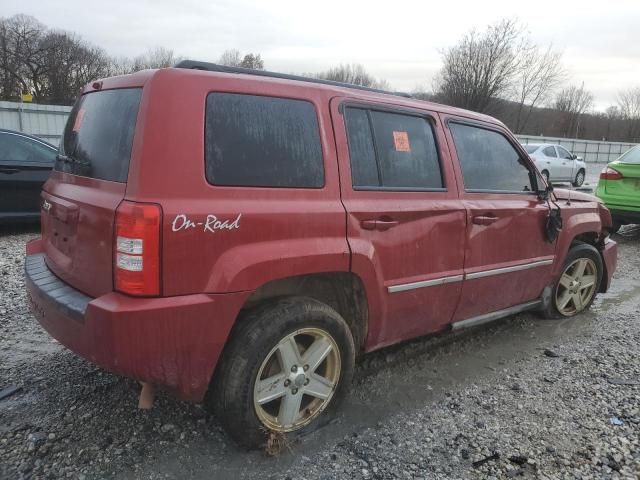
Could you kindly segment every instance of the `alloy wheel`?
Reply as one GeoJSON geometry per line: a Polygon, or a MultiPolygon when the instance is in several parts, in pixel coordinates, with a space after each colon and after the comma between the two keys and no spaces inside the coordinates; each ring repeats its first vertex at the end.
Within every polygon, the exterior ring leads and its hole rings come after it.
{"type": "Polygon", "coordinates": [[[561,277],[557,286],[555,299],[557,310],[564,316],[572,316],[584,310],[589,304],[595,294],[597,275],[598,271],[595,262],[588,258],[583,257],[575,260],[566,268],[561,277]]]}
{"type": "Polygon", "coordinates": [[[329,405],[340,380],[341,362],[339,347],[329,333],[319,328],[304,328],[287,335],[268,353],[259,370],[254,387],[254,408],[259,419],[267,428],[279,432],[288,432],[297,430],[308,424],[314,419],[329,405]]]}

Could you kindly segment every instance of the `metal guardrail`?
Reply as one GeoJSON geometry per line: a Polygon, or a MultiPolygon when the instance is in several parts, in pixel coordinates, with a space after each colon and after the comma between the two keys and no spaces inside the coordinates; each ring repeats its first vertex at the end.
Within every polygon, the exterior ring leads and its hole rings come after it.
{"type": "Polygon", "coordinates": [[[68,106],[48,105],[0,101],[0,128],[18,131],[30,134],[38,137],[55,145],[58,143],[63,131],[67,118],[72,107],[68,106]]]}
{"type": "Polygon", "coordinates": [[[515,135],[522,144],[530,144],[549,143],[561,145],[574,154],[583,158],[585,162],[594,163],[607,163],[617,159],[620,155],[636,145],[632,143],[610,142],[575,139],[522,135],[515,135]]]}

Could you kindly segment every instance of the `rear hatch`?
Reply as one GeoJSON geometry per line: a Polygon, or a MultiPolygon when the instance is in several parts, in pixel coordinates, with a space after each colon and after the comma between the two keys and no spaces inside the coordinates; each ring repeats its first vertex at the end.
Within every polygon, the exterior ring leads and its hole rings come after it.
{"type": "Polygon", "coordinates": [[[124,197],[142,88],[124,88],[86,93],[79,98],[67,121],[54,171],[44,187],[42,207],[42,234],[47,264],[52,271],[70,285],[88,295],[96,297],[113,290],[113,253],[114,221],[116,209],[124,197]]]}

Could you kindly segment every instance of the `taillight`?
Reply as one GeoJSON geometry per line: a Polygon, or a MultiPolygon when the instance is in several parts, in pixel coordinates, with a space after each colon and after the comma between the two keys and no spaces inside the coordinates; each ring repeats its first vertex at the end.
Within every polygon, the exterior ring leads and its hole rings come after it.
{"type": "Polygon", "coordinates": [[[116,290],[130,295],[141,296],[155,296],[160,295],[160,252],[162,211],[160,206],[155,204],[130,202],[125,200],[121,202],[116,211],[114,251],[114,285],[116,290]]]}
{"type": "Polygon", "coordinates": [[[621,173],[616,170],[612,168],[607,166],[601,171],[599,179],[604,180],[618,180],[623,179],[623,175],[621,173]]]}

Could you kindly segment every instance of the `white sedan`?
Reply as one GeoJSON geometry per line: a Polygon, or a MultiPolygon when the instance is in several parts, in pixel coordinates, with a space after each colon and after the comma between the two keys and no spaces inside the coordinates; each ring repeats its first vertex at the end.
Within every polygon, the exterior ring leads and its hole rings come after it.
{"type": "Polygon", "coordinates": [[[574,187],[580,187],[584,182],[586,174],[586,164],[581,158],[576,156],[560,145],[554,144],[528,144],[523,146],[532,159],[547,182],[571,182],[574,187]]]}

